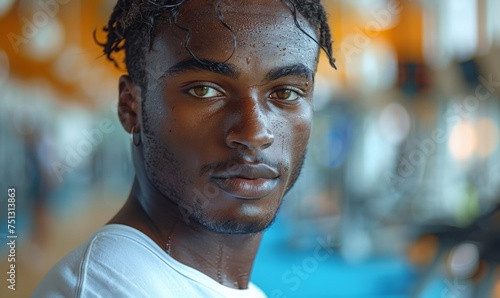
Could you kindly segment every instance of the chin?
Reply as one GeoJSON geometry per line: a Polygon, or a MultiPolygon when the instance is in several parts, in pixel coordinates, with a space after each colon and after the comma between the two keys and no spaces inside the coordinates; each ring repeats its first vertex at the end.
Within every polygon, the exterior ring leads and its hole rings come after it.
{"type": "Polygon", "coordinates": [[[206,223],[204,226],[208,229],[216,233],[221,234],[253,234],[260,233],[267,229],[271,225],[273,221],[264,223],[260,222],[244,222],[232,220],[229,220],[224,222],[210,223],[206,223]]]}
{"type": "Polygon", "coordinates": [[[204,227],[213,232],[220,234],[253,234],[262,232],[272,225],[275,220],[277,212],[270,213],[268,209],[267,211],[256,214],[241,214],[238,216],[219,218],[214,218],[208,219],[204,217],[192,218],[197,222],[204,227]]]}

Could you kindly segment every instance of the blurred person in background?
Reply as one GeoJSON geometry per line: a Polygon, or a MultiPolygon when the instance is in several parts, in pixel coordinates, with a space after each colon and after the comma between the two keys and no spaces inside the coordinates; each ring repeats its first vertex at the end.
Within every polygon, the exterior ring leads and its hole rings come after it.
{"type": "Polygon", "coordinates": [[[51,169],[50,164],[53,160],[50,145],[51,142],[47,140],[47,135],[42,127],[33,125],[29,119],[25,118],[20,130],[22,141],[24,161],[24,172],[26,184],[26,197],[31,209],[32,219],[31,243],[28,245],[29,251],[27,261],[32,269],[38,270],[42,270],[46,264],[46,250],[50,237],[51,216],[48,205],[48,200],[55,187],[55,182],[50,174],[51,169]]]}
{"type": "Polygon", "coordinates": [[[106,27],[107,39],[102,45],[106,56],[117,65],[114,53],[124,50],[128,74],[119,79],[119,119],[132,138],[132,157],[136,174],[128,200],[119,212],[81,246],[62,259],[47,275],[34,293],[34,297],[235,297],[264,297],[264,293],[249,280],[254,260],[264,231],[274,220],[283,197],[294,184],[301,170],[312,125],[312,95],[320,48],[325,51],[334,67],[331,38],[323,6],[319,1],[202,1],[163,1],[119,0],[106,27]]]}

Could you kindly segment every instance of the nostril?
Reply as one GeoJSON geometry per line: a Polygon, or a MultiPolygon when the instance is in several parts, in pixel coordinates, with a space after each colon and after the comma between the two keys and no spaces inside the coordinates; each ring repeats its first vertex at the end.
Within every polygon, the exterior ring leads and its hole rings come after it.
{"type": "Polygon", "coordinates": [[[232,115],[233,117],[227,119],[229,125],[227,128],[226,139],[226,143],[230,148],[234,148],[250,150],[252,151],[265,149],[271,146],[274,140],[274,136],[272,132],[270,119],[266,116],[268,112],[265,106],[261,105],[258,98],[246,97],[232,101],[232,107],[234,112],[232,115]]]}
{"type": "Polygon", "coordinates": [[[229,131],[226,137],[226,143],[229,147],[234,149],[238,148],[250,150],[262,150],[267,148],[271,146],[274,141],[274,137],[272,133],[267,129],[258,128],[254,126],[252,127],[248,126],[244,126],[229,131]]]}
{"type": "Polygon", "coordinates": [[[261,149],[266,149],[270,147],[273,143],[274,141],[274,136],[271,134],[269,134],[268,139],[261,147],[263,148],[261,149]]]}

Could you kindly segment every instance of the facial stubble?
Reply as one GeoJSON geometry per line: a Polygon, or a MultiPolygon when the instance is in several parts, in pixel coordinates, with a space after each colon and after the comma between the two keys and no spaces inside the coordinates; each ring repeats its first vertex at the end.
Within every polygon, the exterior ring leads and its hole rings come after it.
{"type": "Polygon", "coordinates": [[[179,160],[168,146],[160,144],[160,137],[154,133],[152,129],[145,127],[143,144],[144,148],[144,153],[143,158],[148,178],[156,189],[179,210],[181,216],[187,225],[194,223],[218,234],[248,234],[261,232],[268,228],[274,222],[283,202],[283,198],[297,181],[304,164],[306,153],[306,147],[300,154],[296,164],[292,166],[290,176],[285,186],[282,190],[275,212],[270,216],[265,216],[258,221],[248,222],[242,222],[232,219],[220,219],[210,218],[206,211],[206,207],[214,200],[218,197],[201,197],[197,196],[193,203],[186,199],[188,195],[184,190],[189,185],[193,185],[192,181],[185,180],[189,176],[185,173],[184,168],[179,160]],[[165,180],[164,173],[168,172],[170,177],[165,180]],[[174,183],[168,183],[172,179],[181,179],[174,183]]]}

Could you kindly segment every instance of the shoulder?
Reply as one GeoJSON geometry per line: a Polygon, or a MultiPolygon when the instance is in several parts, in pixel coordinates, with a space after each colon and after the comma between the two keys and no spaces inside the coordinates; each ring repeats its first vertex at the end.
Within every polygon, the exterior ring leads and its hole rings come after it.
{"type": "Polygon", "coordinates": [[[154,242],[145,235],[131,227],[120,225],[108,225],[98,230],[82,245],[67,255],[52,268],[42,281],[35,292],[33,297],[93,297],[92,293],[99,293],[101,297],[104,292],[116,297],[122,291],[129,293],[134,288],[141,293],[140,286],[148,283],[153,271],[151,266],[157,266],[162,260],[162,251],[154,242]]]}
{"type": "Polygon", "coordinates": [[[199,271],[184,265],[169,256],[148,237],[136,229],[122,225],[109,225],[102,228],[95,233],[82,245],[63,258],[44,278],[34,293],[33,297],[166,297],[184,296],[189,297],[266,297],[260,290],[251,283],[248,290],[237,290],[224,287],[199,271]]]}

